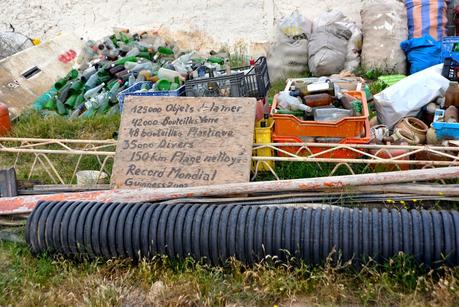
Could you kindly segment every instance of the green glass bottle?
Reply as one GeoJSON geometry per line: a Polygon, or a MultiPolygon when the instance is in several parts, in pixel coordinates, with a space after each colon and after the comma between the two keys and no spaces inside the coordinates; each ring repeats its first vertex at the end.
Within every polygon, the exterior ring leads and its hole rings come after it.
{"type": "Polygon", "coordinates": [[[79,107],[80,106],[85,102],[84,93],[83,91],[82,93],[80,93],[77,97],[75,101],[75,107],[79,107]]]}
{"type": "Polygon", "coordinates": [[[78,78],[79,72],[78,74],[78,70],[74,69],[72,69],[67,75],[65,78],[69,80],[72,80],[78,78]]]}
{"type": "Polygon", "coordinates": [[[117,48],[119,47],[118,42],[118,41],[115,36],[116,35],[112,35],[110,38],[111,41],[116,48],[117,48]]]}
{"type": "Polygon", "coordinates": [[[58,97],[57,99],[61,101],[66,101],[67,99],[70,95],[70,89],[73,85],[73,83],[74,82],[70,81],[63,87],[58,91],[58,97]]]}
{"type": "Polygon", "coordinates": [[[78,95],[75,94],[75,95],[70,96],[65,102],[64,104],[70,108],[72,109],[74,108],[76,103],[76,99],[78,98],[78,95]]]}
{"type": "Polygon", "coordinates": [[[158,50],[159,53],[163,55],[173,55],[174,53],[172,49],[171,48],[163,47],[159,47],[158,50]]]}
{"type": "Polygon", "coordinates": [[[57,91],[58,90],[53,87],[51,89],[40,96],[34,101],[33,105],[33,109],[39,111],[46,108],[45,107],[45,106],[48,101],[52,99],[52,97],[56,95],[57,91]]]}
{"type": "Polygon", "coordinates": [[[108,93],[101,93],[96,99],[96,114],[105,114],[104,110],[107,110],[108,112],[109,106],[109,100],[108,93]]]}
{"type": "Polygon", "coordinates": [[[116,103],[117,101],[116,95],[117,95],[123,83],[124,83],[123,80],[117,80],[117,82],[111,87],[109,92],[108,95],[109,101],[112,103],[116,103]]]}
{"type": "Polygon", "coordinates": [[[151,53],[147,52],[140,52],[137,56],[137,57],[146,59],[152,61],[153,57],[153,55],[151,53]]]}
{"type": "Polygon", "coordinates": [[[208,58],[208,62],[216,64],[223,65],[224,63],[224,59],[220,57],[214,56],[208,58]]]}
{"type": "Polygon", "coordinates": [[[69,92],[70,95],[78,95],[82,91],[84,87],[84,83],[80,80],[76,80],[71,86],[69,92]]]}
{"type": "Polygon", "coordinates": [[[137,62],[138,60],[139,59],[135,56],[128,56],[121,58],[114,62],[116,63],[113,64],[118,65],[123,65],[127,62],[137,62]]]}
{"type": "Polygon", "coordinates": [[[112,115],[119,114],[120,112],[119,105],[112,105],[114,106],[110,107],[109,112],[108,110],[107,115],[112,115]]]}
{"type": "Polygon", "coordinates": [[[51,98],[44,104],[44,105],[43,109],[51,111],[56,111],[57,109],[56,105],[56,101],[55,96],[51,98]]]}
{"type": "Polygon", "coordinates": [[[119,40],[123,41],[126,45],[127,44],[131,42],[131,40],[124,32],[120,32],[118,33],[119,37],[119,40]]]}
{"type": "Polygon", "coordinates": [[[67,113],[67,111],[65,107],[64,103],[57,98],[56,99],[56,105],[57,113],[60,115],[66,115],[67,113]]]}
{"type": "Polygon", "coordinates": [[[65,86],[67,84],[68,80],[65,78],[63,78],[61,79],[56,82],[55,81],[54,88],[58,90],[59,90],[65,86]]]}
{"type": "Polygon", "coordinates": [[[106,87],[109,89],[111,89],[118,81],[119,80],[115,78],[113,79],[108,82],[106,87]]]}
{"type": "Polygon", "coordinates": [[[81,114],[81,117],[84,118],[91,118],[95,116],[97,111],[94,107],[91,107],[81,114]]]}

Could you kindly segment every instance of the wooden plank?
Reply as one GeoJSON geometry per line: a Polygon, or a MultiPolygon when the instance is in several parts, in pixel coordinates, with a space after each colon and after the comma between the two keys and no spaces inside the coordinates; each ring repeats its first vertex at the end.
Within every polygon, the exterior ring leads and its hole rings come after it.
{"type": "Polygon", "coordinates": [[[63,34],[54,39],[24,50],[0,61],[0,101],[6,103],[14,115],[18,115],[25,109],[31,106],[37,97],[50,89],[54,82],[68,73],[74,64],[79,52],[81,51],[82,45],[81,39],[72,34],[63,34]],[[36,73],[29,77],[25,73],[36,67],[36,73]]]}
{"type": "Polygon", "coordinates": [[[116,188],[137,188],[141,187],[158,188],[171,188],[247,182],[249,181],[256,102],[254,98],[169,97],[131,96],[126,99],[122,117],[112,180],[112,185],[116,188]]]}
{"type": "Polygon", "coordinates": [[[90,186],[85,186],[69,184],[63,185],[56,184],[54,185],[34,185],[33,188],[34,191],[81,191],[102,190],[106,190],[111,188],[108,184],[98,184],[90,186]]]}

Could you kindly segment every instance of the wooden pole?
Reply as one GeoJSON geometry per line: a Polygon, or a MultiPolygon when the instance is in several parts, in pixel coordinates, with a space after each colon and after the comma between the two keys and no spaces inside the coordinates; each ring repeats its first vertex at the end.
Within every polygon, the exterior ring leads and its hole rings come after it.
{"type": "Polygon", "coordinates": [[[137,202],[158,201],[171,199],[197,197],[220,196],[260,193],[277,193],[311,191],[334,188],[342,188],[354,186],[390,184],[417,181],[424,181],[459,178],[459,167],[450,167],[448,168],[415,170],[369,174],[314,178],[278,181],[238,183],[198,187],[158,189],[124,189],[75,193],[68,193],[7,198],[0,199],[0,215],[30,213],[39,201],[89,201],[112,202],[137,202]]]}
{"type": "Polygon", "coordinates": [[[347,193],[346,192],[359,194],[360,193],[382,193],[386,194],[391,193],[410,194],[415,195],[436,196],[443,197],[455,197],[459,196],[459,185],[425,184],[413,184],[408,183],[404,184],[392,184],[382,185],[356,186],[350,187],[343,189],[326,189],[322,191],[338,191],[343,193],[347,193]]]}

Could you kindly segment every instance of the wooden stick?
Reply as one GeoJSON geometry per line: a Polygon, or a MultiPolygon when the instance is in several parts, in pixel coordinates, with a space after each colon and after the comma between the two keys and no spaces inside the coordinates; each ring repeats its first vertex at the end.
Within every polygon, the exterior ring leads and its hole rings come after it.
{"type": "Polygon", "coordinates": [[[432,185],[424,184],[386,184],[388,185],[368,186],[355,186],[343,189],[328,189],[328,191],[339,191],[344,193],[348,192],[353,194],[356,193],[393,193],[410,194],[417,195],[440,196],[450,197],[453,196],[459,196],[459,185],[446,185],[436,184],[432,185]]]}

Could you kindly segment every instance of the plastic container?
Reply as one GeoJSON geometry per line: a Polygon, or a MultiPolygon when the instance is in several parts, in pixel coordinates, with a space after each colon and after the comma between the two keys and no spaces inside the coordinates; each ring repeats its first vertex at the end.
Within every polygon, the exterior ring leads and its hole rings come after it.
{"type": "Polygon", "coordinates": [[[151,87],[153,86],[153,83],[149,81],[144,81],[136,83],[130,87],[120,92],[117,96],[119,103],[120,112],[122,112],[125,97],[128,96],[185,96],[185,86],[182,86],[176,90],[164,91],[142,92],[138,92],[142,87],[145,83],[146,84],[151,87]]]}
{"type": "MultiPolygon", "coordinates": [[[[272,129],[274,122],[272,118],[266,119],[267,123],[266,127],[261,127],[261,122],[266,120],[261,120],[256,122],[254,137],[254,143],[259,144],[268,144],[272,143],[272,129]]],[[[275,161],[264,161],[263,163],[261,160],[258,166],[258,171],[263,172],[270,171],[268,164],[273,170],[275,166],[275,161]]],[[[274,156],[273,150],[268,148],[264,148],[262,149],[258,149],[253,153],[257,156],[270,157],[274,156]]],[[[252,161],[252,170],[255,171],[256,165],[258,161],[252,161]]]]}
{"type": "Polygon", "coordinates": [[[434,121],[432,125],[435,130],[438,139],[459,139],[459,123],[449,123],[440,121],[440,119],[444,118],[445,112],[444,110],[438,109],[435,111],[434,121]]]}
{"type": "MultiPolygon", "coordinates": [[[[322,154],[319,153],[330,149],[330,147],[321,147],[319,146],[309,147],[309,151],[306,149],[301,149],[301,147],[293,146],[278,146],[278,148],[284,150],[288,152],[302,156],[308,156],[314,154],[320,154],[316,157],[318,158],[339,159],[357,159],[362,157],[363,155],[354,151],[347,149],[340,149],[322,154]]],[[[338,142],[340,144],[366,144],[370,143],[371,139],[371,135],[369,121],[364,124],[365,129],[365,133],[363,137],[349,138],[345,138],[338,142]]],[[[303,143],[302,139],[296,136],[280,136],[273,133],[272,139],[273,143],[303,143]]],[[[278,152],[278,156],[288,156],[279,152],[278,152]]],[[[365,152],[368,150],[362,149],[360,150],[365,152]]]]}
{"type": "Polygon", "coordinates": [[[442,61],[445,61],[446,58],[451,58],[455,60],[455,61],[459,61],[459,52],[455,51],[454,52],[455,46],[455,45],[459,43],[459,36],[451,36],[449,37],[445,37],[442,39],[442,43],[441,54],[442,61]]]}
{"type": "Polygon", "coordinates": [[[253,67],[245,74],[244,79],[245,93],[247,97],[254,97],[258,99],[264,99],[266,96],[271,86],[270,77],[269,77],[267,61],[266,57],[259,57],[255,62],[253,67]]]}
{"type": "Polygon", "coordinates": [[[332,122],[334,122],[342,119],[348,117],[352,116],[353,112],[352,110],[336,108],[334,107],[330,107],[332,108],[318,108],[313,111],[315,121],[332,122]]]}
{"type": "MultiPolygon", "coordinates": [[[[258,99],[262,99],[266,98],[266,96],[271,86],[270,77],[269,77],[267,61],[266,57],[259,57],[255,62],[254,60],[253,66],[245,66],[231,69],[232,72],[240,73],[244,73],[244,88],[243,92],[246,97],[254,97],[258,99]]],[[[218,71],[222,74],[226,74],[225,70],[218,71]]]]}
{"type": "Polygon", "coordinates": [[[173,83],[176,78],[183,79],[183,77],[176,71],[164,68],[160,68],[158,72],[158,78],[167,80],[173,83]]]}
{"type": "Polygon", "coordinates": [[[245,97],[244,73],[236,73],[236,74],[214,77],[189,80],[185,82],[186,96],[191,97],[245,97]]]}
{"type": "Polygon", "coordinates": [[[291,114],[276,114],[274,110],[277,109],[277,96],[274,97],[271,115],[275,122],[273,132],[277,137],[289,137],[293,136],[298,137],[322,137],[345,138],[359,138],[363,136],[367,133],[366,129],[366,125],[369,125],[369,113],[365,93],[360,91],[349,91],[348,94],[358,99],[362,102],[362,116],[357,116],[347,117],[337,121],[333,122],[305,121],[291,114]]]}

